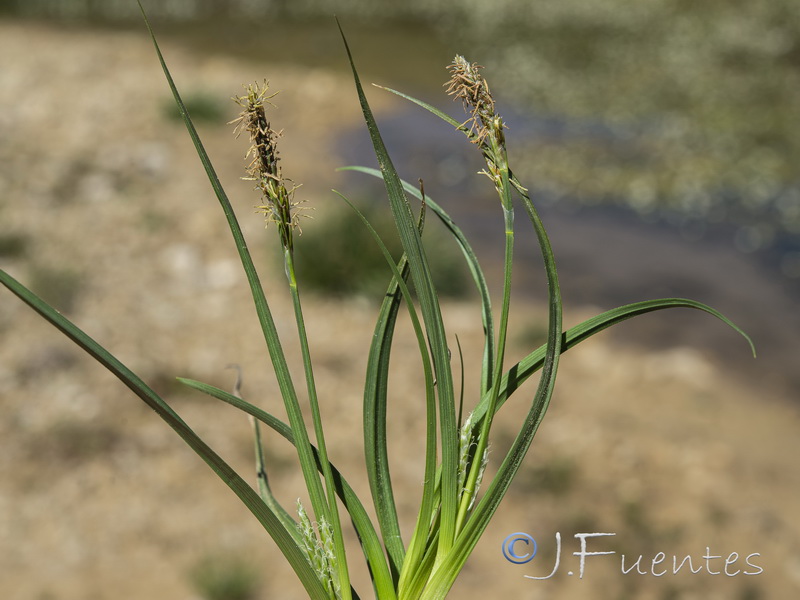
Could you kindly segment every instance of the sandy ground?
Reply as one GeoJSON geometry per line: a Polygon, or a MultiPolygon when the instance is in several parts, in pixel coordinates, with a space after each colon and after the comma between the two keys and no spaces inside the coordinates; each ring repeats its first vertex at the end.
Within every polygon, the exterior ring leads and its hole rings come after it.
{"type": "MultiPolygon", "coordinates": [[[[164,116],[169,93],[145,33],[84,32],[0,22],[0,235],[22,248],[0,256],[3,269],[57,299],[66,314],[163,393],[202,436],[247,477],[253,468],[249,425],[240,414],[178,387],[172,377],[185,375],[230,388],[229,362],[243,365],[246,398],[283,414],[236,256],[213,196],[184,130],[164,116]]],[[[600,336],[565,356],[555,399],[521,475],[467,565],[451,597],[722,599],[791,598],[800,591],[800,527],[797,516],[800,413],[795,404],[733,376],[688,346],[653,353],[616,346],[600,336]],[[509,564],[499,550],[503,538],[516,531],[530,532],[540,543],[540,555],[524,566],[509,564]],[[614,550],[618,554],[588,557],[583,579],[578,578],[576,533],[611,532],[617,536],[589,542],[589,550],[614,550]],[[556,531],[564,538],[560,571],[544,582],[524,578],[552,571],[556,531]],[[688,555],[700,572],[672,574],[672,557],[688,555]],[[621,553],[630,567],[638,556],[645,575],[620,572],[621,553]]],[[[7,292],[0,300],[0,588],[3,598],[26,600],[102,600],[108,598],[199,598],[189,572],[203,557],[225,553],[252,561],[260,573],[259,598],[304,598],[303,591],[270,540],[238,501],[162,422],[123,387],[7,292]]],[[[281,143],[285,172],[299,182],[319,221],[336,201],[327,190],[347,184],[332,171],[338,164],[329,149],[337,127],[360,118],[351,82],[328,70],[297,70],[193,53],[166,40],[165,53],[180,89],[228,99],[246,82],[266,78],[281,92],[274,118],[287,133],[281,143]]],[[[344,302],[308,297],[306,307],[332,457],[366,500],[360,442],[360,386],[376,307],[366,299],[344,302]]],[[[420,374],[407,324],[402,324],[392,379],[393,475],[405,532],[412,526],[422,475],[420,374]]],[[[250,184],[238,180],[246,144],[222,124],[205,124],[199,129],[239,214],[258,261],[288,354],[296,360],[291,314],[281,274],[275,272],[261,218],[253,214],[250,184]]],[[[476,371],[481,335],[477,306],[464,302],[444,306],[448,328],[464,345],[468,375],[476,371]]],[[[273,487],[288,506],[304,493],[291,448],[272,437],[268,442],[273,487]]],[[[525,387],[498,424],[490,471],[509,444],[533,389],[525,387]]],[[[542,308],[517,304],[512,324],[517,333],[543,320],[542,308]]],[[[371,596],[358,550],[349,553],[363,599],[371,596]]],[[[523,335],[514,335],[513,358],[524,355],[523,335]]],[[[568,325],[590,315],[579,307],[567,314],[568,325]]],[[[376,95],[379,114],[392,106],[376,95]]]]}

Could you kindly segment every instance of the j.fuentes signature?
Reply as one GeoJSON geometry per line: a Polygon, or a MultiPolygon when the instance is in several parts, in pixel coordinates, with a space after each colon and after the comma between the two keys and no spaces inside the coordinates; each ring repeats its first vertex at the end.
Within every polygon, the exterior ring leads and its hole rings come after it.
{"type": "MultiPolygon", "coordinates": [[[[706,547],[703,555],[698,557],[671,555],[661,552],[656,553],[650,560],[640,554],[636,558],[620,553],[620,572],[625,575],[632,573],[660,577],[669,574],[675,575],[683,570],[696,574],[704,570],[711,575],[723,574],[729,577],[740,575],[759,575],[765,570],[754,561],[762,555],[756,551],[741,558],[738,552],[732,552],[726,556],[713,554],[710,547],[706,547]]],[[[510,562],[517,564],[528,564],[538,552],[537,541],[529,533],[517,532],[506,537],[502,544],[503,555],[510,562]]],[[[616,555],[617,551],[605,550],[588,550],[588,539],[616,536],[616,533],[576,533],[573,537],[579,541],[580,550],[571,553],[579,559],[578,568],[579,579],[584,577],[587,557],[594,557],[616,555]]],[[[551,572],[543,576],[523,575],[527,578],[537,580],[549,579],[555,576],[561,565],[562,546],[561,535],[559,531],[555,534],[556,548],[555,562],[551,572]]],[[[573,575],[574,571],[570,570],[566,574],[573,575]]]]}

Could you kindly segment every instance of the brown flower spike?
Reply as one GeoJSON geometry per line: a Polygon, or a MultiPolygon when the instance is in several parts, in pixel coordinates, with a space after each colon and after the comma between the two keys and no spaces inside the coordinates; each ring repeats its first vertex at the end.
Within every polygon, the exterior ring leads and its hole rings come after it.
{"type": "Polygon", "coordinates": [[[503,172],[507,178],[508,172],[504,131],[505,127],[502,117],[496,114],[494,101],[486,81],[478,71],[483,68],[475,63],[469,63],[462,55],[456,55],[452,64],[448,67],[451,77],[446,84],[448,94],[462,100],[465,110],[472,115],[460,127],[481,150],[487,165],[487,170],[481,171],[491,179],[503,199],[503,187],[503,172]]]}
{"type": "Polygon", "coordinates": [[[485,145],[487,136],[494,135],[499,146],[504,145],[503,123],[501,117],[495,113],[495,104],[487,82],[478,71],[484,67],[474,63],[469,63],[462,55],[457,55],[448,69],[452,78],[446,83],[448,94],[462,100],[465,111],[470,112],[472,116],[463,125],[470,124],[470,130],[474,135],[472,141],[481,147],[485,145]]]}
{"type": "Polygon", "coordinates": [[[267,223],[274,222],[278,227],[283,246],[291,251],[293,247],[292,230],[299,227],[297,209],[299,202],[293,201],[294,193],[298,186],[285,187],[288,180],[282,176],[276,142],[281,133],[272,129],[265,115],[265,103],[271,104],[270,100],[278,93],[268,94],[268,83],[264,81],[263,87],[256,83],[245,86],[246,94],[232,99],[243,108],[240,115],[229,124],[234,124],[237,137],[244,131],[248,132],[252,144],[247,153],[245,158],[253,158],[247,167],[247,176],[242,179],[255,181],[267,203],[256,207],[266,215],[267,223]]]}

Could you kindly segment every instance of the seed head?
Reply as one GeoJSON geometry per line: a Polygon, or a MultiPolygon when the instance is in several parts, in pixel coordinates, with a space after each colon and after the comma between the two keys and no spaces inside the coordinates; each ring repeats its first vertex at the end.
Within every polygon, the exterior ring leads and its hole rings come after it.
{"type": "Polygon", "coordinates": [[[292,230],[299,227],[297,209],[299,202],[294,201],[294,193],[298,186],[292,184],[287,190],[287,182],[292,183],[282,176],[276,142],[282,133],[272,129],[266,118],[265,107],[277,93],[268,94],[268,83],[264,81],[263,87],[256,83],[245,86],[246,94],[232,98],[242,109],[242,113],[230,124],[234,124],[237,137],[246,131],[250,137],[251,145],[246,155],[251,160],[246,169],[247,176],[242,179],[256,181],[256,188],[262,192],[265,203],[256,207],[266,215],[267,223],[274,222],[278,227],[283,245],[291,251],[293,245],[292,230]]]}
{"type": "Polygon", "coordinates": [[[504,144],[503,127],[503,121],[495,112],[495,103],[489,88],[488,84],[479,71],[483,67],[475,63],[469,63],[462,55],[456,55],[448,69],[451,76],[450,80],[446,83],[447,93],[462,101],[465,110],[472,115],[463,125],[470,124],[470,131],[473,135],[473,142],[481,147],[485,145],[487,136],[496,135],[500,144],[504,144]]]}
{"type": "Polygon", "coordinates": [[[486,161],[487,169],[482,171],[492,181],[501,197],[505,197],[503,191],[503,174],[508,172],[504,132],[505,126],[502,117],[495,112],[495,103],[486,81],[479,72],[483,67],[474,63],[469,63],[463,56],[457,55],[449,68],[451,79],[446,83],[447,93],[462,101],[465,111],[470,113],[471,117],[459,127],[480,149],[486,161]]]}

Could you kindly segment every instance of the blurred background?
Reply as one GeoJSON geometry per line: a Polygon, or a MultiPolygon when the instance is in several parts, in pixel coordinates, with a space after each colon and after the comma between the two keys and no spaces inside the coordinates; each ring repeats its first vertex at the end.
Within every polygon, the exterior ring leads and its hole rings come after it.
{"type": "MultiPolygon", "coordinates": [[[[684,311],[651,315],[602,336],[565,357],[562,389],[532,450],[530,465],[471,561],[456,598],[515,592],[527,598],[787,598],[800,588],[800,538],[794,513],[800,476],[791,459],[797,454],[800,263],[800,14],[793,0],[695,2],[407,0],[266,1],[167,0],[145,4],[178,84],[251,240],[274,238],[250,209],[259,200],[240,177],[246,145],[225,124],[237,115],[230,98],[248,81],[268,79],[277,91],[273,127],[286,130],[281,143],[285,174],[304,186],[297,193],[312,208],[298,247],[323,379],[332,393],[329,409],[343,454],[357,481],[361,460],[351,443],[360,426],[359,387],[375,306],[387,276],[363,248],[370,243],[329,190],[341,189],[381,221],[380,185],[334,169],[347,164],[374,164],[332,13],[343,23],[365,84],[373,81],[416,95],[460,119],[462,108],[444,96],[445,67],[457,52],[481,64],[507,123],[511,165],[540,205],[560,267],[569,324],[615,305],[661,296],[691,297],[718,308],[754,337],[760,356],[754,361],[737,335],[709,317],[684,311]],[[534,528],[552,546],[554,532],[616,531],[618,552],[683,554],[764,552],[764,575],[622,576],[617,566],[580,582],[565,575],[537,583],[521,577],[550,569],[508,565],[498,549],[504,535],[534,528]]],[[[230,388],[229,362],[242,363],[252,398],[268,404],[276,398],[241,277],[211,191],[173,106],[134,1],[0,0],[0,264],[117,352],[169,397],[246,472],[252,462],[248,428],[240,417],[175,387],[174,375],[188,375],[230,388]]],[[[303,597],[252,521],[152,415],[137,409],[118,386],[7,293],[0,303],[0,401],[5,410],[0,505],[0,586],[13,598],[74,598],[137,597],[212,598],[204,561],[232,555],[222,599],[240,583],[253,598],[303,597]],[[223,533],[197,524],[221,524],[223,533]]],[[[465,228],[494,284],[500,280],[502,220],[474,149],[438,119],[379,90],[368,90],[388,146],[404,179],[417,181],[465,228]]],[[[544,293],[534,239],[519,217],[514,354],[517,358],[544,338],[544,293]]],[[[480,323],[458,255],[429,218],[427,234],[454,333],[479,355],[480,323]]],[[[276,297],[276,310],[291,340],[291,317],[270,242],[250,241],[276,297]]],[[[412,448],[399,444],[396,471],[411,521],[421,465],[412,448]]],[[[274,444],[275,476],[288,491],[300,488],[290,449],[274,444]]],[[[419,394],[414,355],[397,365],[397,398],[419,394]]],[[[520,415],[510,407],[494,451],[501,457],[520,415]]],[[[420,426],[416,414],[396,420],[400,431],[420,426]]]]}

